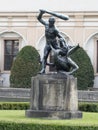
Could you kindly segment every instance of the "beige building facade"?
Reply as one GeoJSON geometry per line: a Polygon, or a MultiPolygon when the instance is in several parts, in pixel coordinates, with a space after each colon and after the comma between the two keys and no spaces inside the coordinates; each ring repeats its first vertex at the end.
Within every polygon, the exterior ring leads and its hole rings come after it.
{"type": "MultiPolygon", "coordinates": [[[[9,79],[10,75],[10,71],[12,63],[12,62],[16,56],[18,51],[22,49],[23,47],[27,45],[31,45],[35,47],[39,52],[42,58],[43,54],[43,50],[45,43],[44,29],[43,25],[38,22],[37,18],[38,12],[0,12],[0,60],[0,84],[4,86],[5,87],[9,87],[10,85],[9,79]]],[[[58,13],[64,14],[69,16],[69,20],[67,21],[66,21],[56,18],[56,25],[59,30],[65,38],[66,42],[71,45],[75,45],[79,43],[79,45],[85,49],[89,56],[91,60],[92,64],[94,68],[95,79],[94,80],[94,88],[98,88],[98,12],[94,11],[84,11],[86,12],[81,11],[77,11],[73,12],[69,11],[70,12],[59,11],[58,13]]],[[[46,19],[47,21],[50,15],[46,14],[44,16],[45,21],[46,19]]],[[[48,72],[48,67],[47,70],[48,72]]]]}

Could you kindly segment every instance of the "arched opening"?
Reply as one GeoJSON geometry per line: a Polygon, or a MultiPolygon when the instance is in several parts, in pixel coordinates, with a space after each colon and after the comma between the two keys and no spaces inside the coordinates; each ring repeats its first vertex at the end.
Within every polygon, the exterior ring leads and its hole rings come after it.
{"type": "Polygon", "coordinates": [[[25,46],[27,42],[26,41],[22,35],[17,32],[13,31],[9,31],[5,30],[7,31],[0,32],[0,53],[1,51],[0,56],[0,64],[1,62],[0,66],[1,76],[3,80],[3,86],[7,86],[7,88],[10,84],[9,81],[10,71],[12,64],[12,63],[20,49],[24,46],[25,46]]]}
{"type": "Polygon", "coordinates": [[[97,87],[98,89],[98,32],[95,33],[91,35],[90,36],[87,40],[85,44],[84,43],[84,47],[91,60],[92,66],[93,64],[95,78],[94,83],[94,85],[95,89],[97,87]]]}

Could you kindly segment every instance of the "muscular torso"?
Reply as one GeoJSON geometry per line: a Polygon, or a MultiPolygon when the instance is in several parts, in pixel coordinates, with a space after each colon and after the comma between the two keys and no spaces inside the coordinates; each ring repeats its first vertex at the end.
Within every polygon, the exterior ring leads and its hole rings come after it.
{"type": "Polygon", "coordinates": [[[47,45],[50,41],[51,42],[56,41],[57,33],[58,33],[55,27],[53,26],[54,27],[49,27],[48,23],[45,27],[45,33],[47,45]]]}

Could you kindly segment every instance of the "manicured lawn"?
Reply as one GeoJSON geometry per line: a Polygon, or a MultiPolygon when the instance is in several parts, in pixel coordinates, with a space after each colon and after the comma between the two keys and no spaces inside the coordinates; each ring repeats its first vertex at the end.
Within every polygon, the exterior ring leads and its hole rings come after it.
{"type": "Polygon", "coordinates": [[[84,126],[92,126],[97,125],[98,127],[98,113],[92,113],[84,112],[83,114],[83,118],[81,119],[63,120],[52,120],[42,119],[38,118],[40,119],[30,118],[25,117],[25,111],[23,110],[0,110],[0,123],[1,121],[10,122],[8,121],[12,122],[23,123],[21,122],[26,123],[31,123],[38,124],[36,123],[41,124],[50,124],[65,125],[72,125],[77,126],[75,125],[84,126]]]}

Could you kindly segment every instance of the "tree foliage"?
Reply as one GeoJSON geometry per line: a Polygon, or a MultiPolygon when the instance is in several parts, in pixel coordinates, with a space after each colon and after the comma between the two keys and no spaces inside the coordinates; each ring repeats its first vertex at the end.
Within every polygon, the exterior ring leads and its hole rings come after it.
{"type": "Polygon", "coordinates": [[[31,87],[31,77],[36,75],[38,72],[40,68],[39,59],[39,54],[35,48],[31,46],[24,46],[26,47],[22,48],[16,57],[15,61],[13,63],[11,70],[10,81],[11,87],[26,88],[31,87]]]}
{"type": "Polygon", "coordinates": [[[75,72],[74,76],[77,77],[77,85],[79,90],[85,90],[89,88],[89,87],[93,87],[94,79],[94,72],[92,64],[89,57],[83,48],[80,47],[77,51],[72,54],[71,58],[78,64],[79,68],[80,69],[76,72],[75,72]]]}

